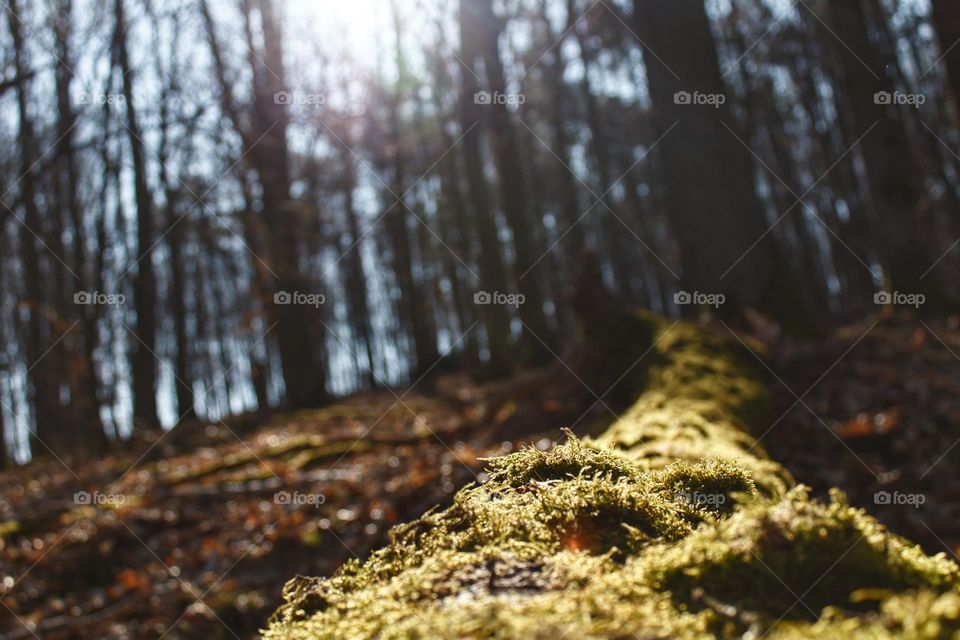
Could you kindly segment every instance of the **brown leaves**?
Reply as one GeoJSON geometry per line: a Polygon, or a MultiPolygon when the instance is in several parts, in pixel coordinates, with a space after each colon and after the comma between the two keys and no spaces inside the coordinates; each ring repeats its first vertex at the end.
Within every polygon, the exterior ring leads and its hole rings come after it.
{"type": "Polygon", "coordinates": [[[900,424],[901,410],[895,407],[888,410],[875,413],[871,415],[867,413],[860,413],[852,420],[843,423],[836,429],[839,436],[847,440],[871,436],[885,436],[897,429],[900,424]]]}

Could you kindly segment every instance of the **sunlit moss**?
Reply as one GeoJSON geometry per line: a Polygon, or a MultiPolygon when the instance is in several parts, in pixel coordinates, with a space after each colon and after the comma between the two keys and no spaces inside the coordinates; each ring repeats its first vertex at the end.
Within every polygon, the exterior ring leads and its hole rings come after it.
{"type": "Polygon", "coordinates": [[[644,315],[640,321],[655,328],[656,343],[644,372],[644,387],[635,404],[597,440],[583,441],[568,433],[568,441],[546,452],[529,449],[489,461],[488,482],[460,490],[449,509],[431,512],[391,532],[391,543],[362,562],[350,561],[331,579],[297,577],[284,588],[285,605],[273,615],[265,638],[707,638],[772,633],[772,637],[939,638],[958,634],[958,567],[943,556],[928,557],[835,494],[829,505],[813,501],[782,467],[769,460],[750,434],[770,424],[769,404],[756,361],[744,349],[688,325],[671,326],[644,315]]]}

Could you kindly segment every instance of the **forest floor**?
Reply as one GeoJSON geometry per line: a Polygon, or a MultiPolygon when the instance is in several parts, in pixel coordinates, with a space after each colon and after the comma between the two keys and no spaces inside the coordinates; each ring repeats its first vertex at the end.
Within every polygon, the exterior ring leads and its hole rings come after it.
{"type": "Polygon", "coordinates": [[[927,322],[907,315],[892,318],[872,319],[844,327],[828,339],[791,344],[772,350],[771,366],[779,378],[770,383],[780,418],[760,440],[772,457],[787,466],[797,479],[823,496],[832,485],[844,489],[853,505],[864,508],[894,531],[922,545],[928,553],[947,552],[956,559],[960,549],[960,318],[927,322]]]}
{"type": "MultiPolygon", "coordinates": [[[[625,401],[613,387],[621,372],[593,371],[584,354],[572,352],[553,368],[520,374],[511,381],[478,385],[464,376],[448,376],[406,391],[382,390],[358,394],[317,410],[271,416],[246,416],[223,423],[185,425],[161,437],[97,459],[43,459],[0,475],[0,638],[252,638],[279,601],[282,584],[295,574],[329,575],[345,561],[383,543],[390,525],[414,518],[433,505],[447,503],[458,487],[483,478],[483,459],[531,444],[544,448],[559,438],[561,426],[573,425],[580,435],[607,424],[625,401]]],[[[929,551],[960,551],[960,327],[958,319],[922,324],[914,318],[899,317],[848,325],[823,341],[770,340],[767,348],[771,387],[780,417],[760,441],[803,482],[819,492],[836,485],[892,529],[919,542],[929,551]],[[888,505],[874,499],[878,491],[914,499],[892,497],[888,505]]]]}

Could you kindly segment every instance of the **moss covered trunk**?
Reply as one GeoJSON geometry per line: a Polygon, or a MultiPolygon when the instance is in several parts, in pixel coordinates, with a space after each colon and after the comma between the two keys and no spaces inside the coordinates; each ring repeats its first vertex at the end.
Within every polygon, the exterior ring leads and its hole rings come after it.
{"type": "Polygon", "coordinates": [[[617,359],[631,363],[649,348],[634,404],[597,439],[579,440],[571,433],[567,442],[547,452],[527,450],[491,460],[486,482],[460,490],[449,509],[431,512],[391,531],[391,543],[362,562],[350,561],[331,579],[296,577],[285,587],[285,603],[274,615],[264,636],[269,639],[344,638],[621,638],[798,637],[929,638],[960,637],[959,567],[942,555],[927,557],[918,547],[890,533],[836,492],[828,505],[811,499],[782,466],[770,460],[753,436],[771,424],[770,404],[756,360],[745,349],[690,325],[676,325],[651,316],[629,316],[616,333],[617,359]]]}

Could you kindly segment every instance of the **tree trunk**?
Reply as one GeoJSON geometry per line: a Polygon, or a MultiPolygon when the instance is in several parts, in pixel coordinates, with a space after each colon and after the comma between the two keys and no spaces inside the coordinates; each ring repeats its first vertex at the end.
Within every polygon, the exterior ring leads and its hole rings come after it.
{"type": "MultiPolygon", "coordinates": [[[[481,132],[484,115],[474,98],[479,88],[474,70],[479,46],[476,32],[470,20],[470,0],[460,0],[460,15],[461,57],[469,67],[461,72],[460,113],[463,139],[461,143],[474,223],[480,245],[480,285],[483,291],[491,292],[504,285],[507,273],[484,167],[481,132]]],[[[506,309],[503,305],[484,304],[481,311],[484,321],[486,337],[486,346],[489,352],[489,373],[493,376],[502,376],[510,371],[512,360],[510,353],[510,324],[506,309]]]]}
{"type": "MultiPolygon", "coordinates": [[[[545,298],[541,281],[533,267],[544,252],[537,238],[538,217],[534,215],[523,176],[526,172],[520,161],[521,156],[510,112],[504,102],[492,99],[486,107],[491,110],[490,131],[499,185],[501,207],[512,233],[519,292],[525,298],[518,311],[524,326],[522,342],[523,358],[529,364],[543,364],[551,360],[550,348],[555,348],[555,337],[549,328],[544,308],[545,298]]],[[[468,6],[468,24],[479,32],[480,49],[491,96],[507,96],[507,85],[500,53],[499,38],[502,32],[502,23],[494,13],[492,0],[475,0],[460,7],[468,6]]]]}
{"type": "Polygon", "coordinates": [[[436,128],[443,150],[452,150],[440,160],[438,168],[440,175],[440,190],[437,211],[439,233],[452,250],[441,252],[440,256],[450,289],[456,319],[455,336],[465,336],[461,339],[463,356],[460,363],[463,368],[475,370],[480,361],[479,332],[470,330],[479,320],[479,310],[474,306],[473,289],[470,285],[471,275],[470,270],[477,264],[475,247],[472,242],[469,208],[462,181],[463,173],[459,155],[453,151],[460,143],[450,131],[455,130],[456,106],[452,115],[444,102],[444,96],[457,96],[457,88],[447,66],[448,60],[443,56],[444,51],[438,43],[435,53],[430,59],[431,77],[436,88],[433,94],[432,105],[438,115],[436,128]]]}
{"type": "Polygon", "coordinates": [[[845,45],[837,44],[847,102],[847,112],[857,135],[866,134],[861,143],[867,183],[879,230],[879,255],[885,271],[888,286],[895,291],[926,294],[929,304],[942,304],[945,295],[938,285],[936,272],[923,279],[936,254],[925,231],[932,221],[923,219],[924,213],[919,205],[925,198],[923,179],[916,171],[916,155],[906,135],[904,124],[896,112],[900,108],[888,100],[878,99],[879,95],[894,96],[897,90],[886,72],[886,66],[870,37],[873,27],[862,0],[855,1],[829,3],[829,15],[832,29],[845,45]]]}
{"type": "Polygon", "coordinates": [[[931,0],[933,25],[936,31],[940,45],[941,54],[946,67],[946,74],[957,110],[960,109],[960,0],[931,0]]]}
{"type": "Polygon", "coordinates": [[[17,115],[18,119],[17,142],[19,147],[20,199],[24,214],[19,223],[20,258],[25,297],[20,306],[26,311],[24,346],[29,385],[28,399],[32,402],[36,429],[32,434],[31,452],[36,455],[44,452],[49,448],[58,449],[65,425],[58,424],[59,406],[59,392],[56,378],[46,351],[57,338],[48,319],[47,294],[38,243],[42,243],[43,223],[37,200],[36,174],[34,167],[37,149],[37,141],[28,106],[26,52],[21,23],[17,16],[19,8],[16,2],[11,2],[7,12],[8,25],[13,45],[13,57],[16,74],[21,80],[16,86],[17,115]]]}
{"type": "Polygon", "coordinates": [[[393,529],[390,544],[363,561],[352,561],[331,579],[296,577],[284,589],[285,604],[274,614],[264,636],[269,640],[340,638],[665,638],[758,637],[774,630],[795,637],[916,637],[909,630],[953,623],[960,569],[943,554],[932,558],[899,537],[894,536],[835,492],[829,505],[812,500],[804,487],[794,487],[788,472],[768,458],[748,431],[761,434],[770,424],[771,409],[758,362],[739,343],[691,326],[647,316],[621,314],[598,308],[584,328],[594,354],[635,356],[650,347],[636,403],[596,440],[580,441],[568,431],[569,441],[545,453],[532,448],[492,460],[486,482],[460,490],[450,507],[393,529]],[[874,590],[904,603],[895,609],[850,605],[851,594],[874,590]]]}
{"type": "Polygon", "coordinates": [[[354,200],[354,192],[356,188],[356,174],[353,156],[349,149],[341,147],[341,160],[344,170],[342,189],[349,242],[343,261],[344,280],[348,289],[348,297],[350,312],[350,321],[354,335],[354,340],[360,344],[364,354],[366,372],[364,376],[367,385],[371,388],[378,386],[375,372],[374,347],[366,277],[364,272],[362,254],[362,236],[354,200]]]}
{"type": "MultiPolygon", "coordinates": [[[[300,222],[289,205],[290,195],[289,159],[286,138],[288,119],[286,105],[274,98],[278,92],[287,91],[283,51],[283,37],[278,3],[273,0],[257,0],[263,34],[263,68],[258,68],[254,77],[255,87],[254,112],[255,130],[263,137],[254,152],[263,191],[263,208],[268,234],[270,260],[276,271],[275,294],[314,293],[312,280],[301,273],[300,260],[302,250],[300,222]]],[[[314,314],[321,310],[302,304],[275,305],[277,322],[276,333],[280,349],[288,405],[294,409],[316,406],[326,400],[326,368],[318,355],[322,350],[322,339],[314,314]]],[[[252,40],[247,46],[256,47],[252,40]]]]}
{"type": "Polygon", "coordinates": [[[166,194],[167,202],[166,224],[170,232],[169,244],[171,264],[171,311],[173,315],[173,326],[176,345],[176,355],[174,363],[177,406],[177,416],[181,419],[191,419],[196,417],[195,400],[193,388],[193,376],[190,365],[191,359],[190,347],[192,343],[188,331],[189,310],[187,305],[188,287],[187,259],[183,252],[190,244],[188,235],[190,220],[178,220],[176,203],[180,195],[170,184],[166,194]]]}
{"type": "Polygon", "coordinates": [[[755,188],[753,159],[727,127],[737,130],[720,70],[715,42],[703,0],[676,0],[671,2],[633,0],[635,29],[645,44],[645,65],[659,143],[657,147],[664,167],[667,211],[680,245],[683,283],[690,290],[725,294],[732,306],[757,305],[781,316],[790,314],[783,308],[785,287],[778,287],[781,270],[777,267],[771,238],[760,239],[768,228],[755,188]]]}
{"type": "Polygon", "coordinates": [[[134,428],[150,430],[158,427],[160,423],[157,411],[157,394],[158,388],[156,344],[157,322],[157,311],[156,307],[157,289],[153,259],[154,218],[152,198],[147,180],[147,172],[143,134],[139,125],[133,90],[133,73],[128,50],[128,25],[126,20],[124,0],[114,0],[115,22],[114,44],[116,59],[121,76],[126,115],[126,125],[133,169],[137,228],[134,255],[138,262],[133,288],[136,319],[136,337],[132,342],[133,350],[134,428]]]}
{"type": "Polygon", "coordinates": [[[560,234],[568,234],[561,246],[567,247],[567,264],[572,264],[580,251],[586,247],[586,220],[580,220],[583,212],[577,192],[576,179],[571,173],[572,161],[572,143],[566,124],[572,120],[571,105],[573,101],[572,93],[564,80],[566,66],[561,53],[566,34],[574,28],[578,15],[573,11],[568,10],[564,34],[554,34],[550,27],[547,5],[544,1],[540,6],[540,19],[544,25],[550,43],[554,45],[553,53],[541,62],[550,97],[549,122],[553,132],[553,148],[560,161],[556,168],[556,177],[560,203],[560,234]]]}
{"type": "Polygon", "coordinates": [[[254,243],[250,245],[255,255],[253,267],[257,275],[257,288],[268,295],[265,306],[276,326],[271,333],[277,336],[287,405],[294,409],[316,406],[326,401],[327,396],[322,324],[316,316],[321,310],[304,304],[277,304],[296,293],[317,294],[314,280],[301,272],[300,261],[302,250],[301,225],[290,205],[290,174],[286,136],[288,117],[285,102],[277,96],[288,91],[285,81],[283,53],[283,37],[278,4],[273,0],[244,0],[241,5],[252,84],[253,99],[247,126],[228,79],[226,66],[207,1],[200,1],[200,7],[220,94],[221,107],[243,142],[243,153],[260,180],[263,224],[252,216],[246,223],[246,237],[254,243]],[[258,57],[251,17],[255,3],[258,10],[264,46],[258,57]],[[266,238],[263,243],[257,241],[261,231],[266,238]]]}
{"type": "MultiPolygon", "coordinates": [[[[624,227],[623,212],[618,212],[612,196],[614,181],[609,143],[604,126],[600,103],[590,82],[590,70],[594,62],[596,52],[592,49],[588,39],[575,26],[573,31],[578,47],[584,71],[581,83],[581,91],[586,104],[587,123],[590,131],[590,150],[595,164],[598,181],[597,192],[601,197],[601,206],[594,208],[593,212],[601,219],[600,225],[607,249],[604,253],[608,256],[615,282],[617,291],[624,302],[631,302],[633,297],[630,275],[636,270],[631,268],[624,243],[624,232],[632,240],[631,232],[624,227]]],[[[569,5],[572,12],[573,3],[569,5]]]]}
{"type": "MultiPolygon", "coordinates": [[[[74,128],[77,116],[73,109],[70,90],[74,75],[67,61],[71,60],[70,39],[73,19],[72,0],[59,0],[58,13],[54,24],[57,58],[55,73],[57,112],[57,156],[59,165],[61,189],[60,195],[72,227],[72,266],[77,278],[73,284],[75,292],[91,290],[90,280],[84,277],[89,271],[89,257],[86,245],[88,236],[79,196],[80,174],[76,154],[74,128]]],[[[80,306],[76,308],[81,327],[72,358],[75,363],[71,384],[71,400],[82,446],[93,450],[102,449],[106,444],[104,427],[100,415],[100,405],[95,365],[96,343],[96,309],[92,306],[80,306]]]]}
{"type": "Polygon", "coordinates": [[[420,242],[421,221],[416,220],[407,193],[407,169],[408,139],[404,134],[401,113],[405,98],[404,85],[410,81],[402,49],[400,20],[395,3],[391,3],[395,39],[394,56],[397,78],[393,91],[386,99],[388,103],[392,177],[390,190],[385,199],[391,202],[397,200],[384,215],[391,244],[392,264],[399,291],[399,314],[402,325],[413,339],[413,364],[411,368],[412,378],[416,379],[428,370],[439,357],[434,324],[428,299],[429,288],[425,277],[417,278],[414,272],[414,249],[420,242]],[[411,224],[415,224],[417,229],[411,231],[411,224]]]}

